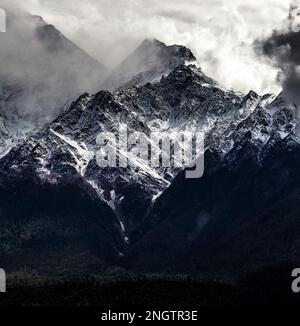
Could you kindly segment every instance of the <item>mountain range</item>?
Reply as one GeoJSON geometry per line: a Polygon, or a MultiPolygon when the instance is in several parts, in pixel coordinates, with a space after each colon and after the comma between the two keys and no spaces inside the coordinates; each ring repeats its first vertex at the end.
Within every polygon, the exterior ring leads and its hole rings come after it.
{"type": "Polygon", "coordinates": [[[177,273],[216,276],[237,277],[266,267],[288,262],[298,263],[300,222],[298,217],[300,188],[298,161],[300,157],[300,143],[298,135],[297,107],[280,95],[268,94],[261,96],[252,91],[247,94],[225,89],[204,73],[192,52],[184,46],[174,45],[168,46],[157,40],[147,39],[115,69],[110,70],[93,59],[66,38],[52,26],[37,17],[25,16],[17,25],[30,26],[30,39],[38,40],[38,45],[20,64],[18,54],[9,60],[15,65],[15,60],[21,65],[22,77],[4,68],[0,107],[0,264],[12,272],[26,268],[47,275],[79,275],[106,273],[115,267],[135,272],[170,274],[177,273]],[[129,154],[122,154],[132,164],[127,168],[99,168],[94,154],[99,150],[96,139],[101,132],[117,132],[120,124],[127,125],[129,133],[142,132],[150,139],[151,131],[171,133],[184,131],[201,132],[205,134],[205,173],[201,179],[185,179],[185,169],[174,168],[155,168],[129,154]]]}

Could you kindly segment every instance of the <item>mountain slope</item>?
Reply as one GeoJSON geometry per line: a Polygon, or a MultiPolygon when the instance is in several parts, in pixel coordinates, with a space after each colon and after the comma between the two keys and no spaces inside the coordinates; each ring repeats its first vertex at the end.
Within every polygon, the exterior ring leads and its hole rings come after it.
{"type": "Polygon", "coordinates": [[[151,272],[188,272],[205,274],[217,277],[239,277],[270,266],[275,266],[290,262],[297,266],[299,262],[299,202],[300,190],[299,169],[300,147],[298,139],[291,135],[261,150],[248,136],[242,144],[238,144],[223,158],[214,152],[206,152],[206,168],[204,178],[197,180],[185,179],[184,174],[180,174],[167,191],[159,198],[133,238],[133,246],[127,251],[130,268],[151,272]]]}
{"type": "Polygon", "coordinates": [[[122,242],[120,226],[116,216],[107,204],[100,201],[92,188],[79,180],[71,179],[55,184],[44,183],[34,177],[30,171],[25,171],[22,176],[11,176],[7,179],[2,177],[0,187],[0,203],[1,207],[0,220],[0,258],[2,266],[5,266],[7,272],[22,271],[25,267],[28,273],[37,271],[42,274],[62,276],[77,276],[93,273],[100,274],[117,261],[122,250],[122,242]]]}

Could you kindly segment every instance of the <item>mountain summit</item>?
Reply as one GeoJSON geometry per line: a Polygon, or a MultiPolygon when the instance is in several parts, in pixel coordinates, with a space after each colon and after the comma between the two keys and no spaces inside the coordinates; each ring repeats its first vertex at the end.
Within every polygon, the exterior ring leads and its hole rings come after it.
{"type": "Polygon", "coordinates": [[[188,63],[196,62],[196,58],[190,50],[184,46],[176,45],[167,46],[166,44],[155,39],[145,39],[139,47],[124,60],[115,70],[107,82],[109,88],[115,88],[123,85],[131,81],[133,84],[142,85],[148,82],[154,82],[158,80],[163,76],[165,76],[178,66],[188,63]]]}

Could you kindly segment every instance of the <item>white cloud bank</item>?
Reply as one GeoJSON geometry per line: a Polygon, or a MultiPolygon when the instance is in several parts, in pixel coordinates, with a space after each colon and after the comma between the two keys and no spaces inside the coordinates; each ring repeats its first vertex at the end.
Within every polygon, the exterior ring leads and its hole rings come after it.
{"type": "MultiPolygon", "coordinates": [[[[14,3],[17,7],[21,6],[32,13],[42,15],[47,22],[54,25],[73,41],[105,64],[113,65],[117,63],[143,39],[147,37],[153,37],[169,44],[183,44],[192,49],[205,73],[214,78],[226,87],[246,92],[252,89],[259,93],[278,92],[280,88],[276,82],[277,71],[255,55],[252,45],[254,40],[268,34],[287,17],[290,4],[289,0],[157,0],[28,0],[24,2],[10,0],[9,4],[14,3]]],[[[0,6],[5,1],[0,0],[0,6]]]]}

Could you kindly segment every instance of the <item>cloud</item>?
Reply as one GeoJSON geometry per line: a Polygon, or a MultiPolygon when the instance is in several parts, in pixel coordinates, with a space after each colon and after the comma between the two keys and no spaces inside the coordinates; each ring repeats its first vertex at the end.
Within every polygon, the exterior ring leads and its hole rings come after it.
{"type": "MultiPolygon", "coordinates": [[[[276,78],[278,69],[267,64],[262,60],[258,60],[257,56],[252,47],[253,41],[266,35],[287,15],[289,3],[281,0],[214,0],[150,0],[137,0],[133,1],[123,0],[29,0],[20,4],[32,13],[42,15],[48,22],[53,24],[72,40],[95,57],[106,64],[115,65],[119,62],[146,37],[156,38],[168,44],[178,43],[190,47],[197,57],[204,71],[226,87],[233,88],[246,92],[252,89],[260,93],[272,91],[278,92],[279,88],[276,78]]],[[[16,5],[20,6],[19,1],[13,1],[16,5]]]]}
{"type": "Polygon", "coordinates": [[[281,84],[283,89],[283,94],[291,101],[300,106],[300,96],[299,92],[300,86],[300,26],[299,22],[300,12],[299,1],[297,6],[296,2],[291,6],[289,15],[282,29],[278,30],[275,30],[271,36],[261,41],[257,42],[258,49],[267,57],[271,60],[270,63],[279,68],[280,72],[278,75],[278,80],[281,84]]]}
{"type": "Polygon", "coordinates": [[[32,16],[20,10],[12,10],[11,5],[5,4],[7,25],[6,32],[0,34],[0,61],[1,65],[0,74],[0,115],[13,120],[24,118],[31,122],[39,121],[44,122],[46,118],[51,121],[69,102],[86,91],[95,92],[99,90],[105,78],[106,68],[101,65],[72,43],[66,39],[52,26],[46,24],[40,17],[32,16]]]}

